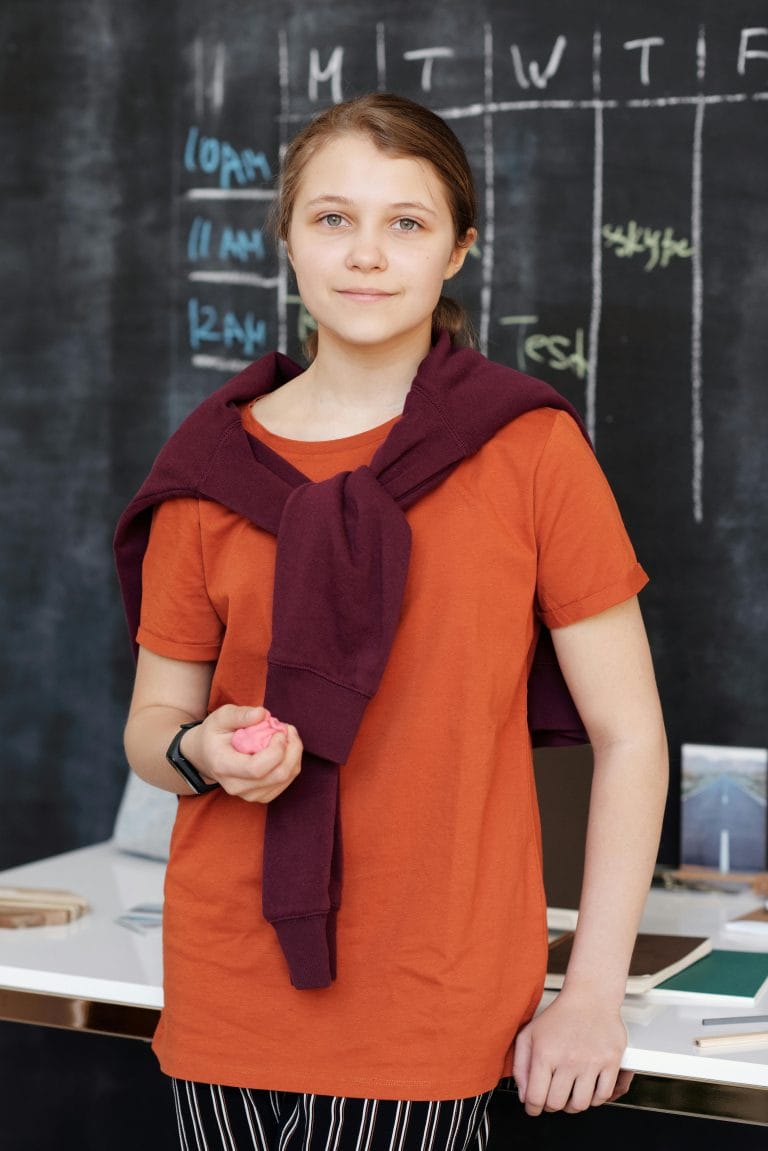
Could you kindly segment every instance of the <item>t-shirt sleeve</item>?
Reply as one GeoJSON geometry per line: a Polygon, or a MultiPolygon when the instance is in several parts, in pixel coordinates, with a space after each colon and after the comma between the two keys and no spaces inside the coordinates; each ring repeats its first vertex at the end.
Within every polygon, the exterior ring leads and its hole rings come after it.
{"type": "Polygon", "coordinates": [[[175,498],[163,502],[154,509],[149,540],[142,567],[142,600],[137,642],[157,654],[181,660],[214,661],[218,658],[223,632],[223,625],[207,593],[200,527],[199,502],[193,498],[175,498]]]}
{"type": "Polygon", "coordinates": [[[596,614],[632,597],[648,582],[648,577],[638,562],[610,486],[592,450],[573,419],[565,413],[557,412],[537,468],[534,491],[534,509],[538,551],[537,596],[539,616],[548,628],[562,627],[596,614]]]}

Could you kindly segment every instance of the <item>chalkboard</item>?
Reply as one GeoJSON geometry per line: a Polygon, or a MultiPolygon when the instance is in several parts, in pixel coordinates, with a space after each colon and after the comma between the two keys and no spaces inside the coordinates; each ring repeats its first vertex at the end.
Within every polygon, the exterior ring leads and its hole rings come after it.
{"type": "Polygon", "coordinates": [[[166,436],[190,407],[247,361],[276,346],[297,357],[306,316],[266,228],[281,146],[318,108],[366,90],[391,89],[424,102],[448,119],[466,146],[477,178],[481,212],[479,241],[459,280],[487,355],[549,380],[583,412],[650,583],[641,600],[652,643],[672,753],[673,783],[660,859],[678,861],[677,775],[682,742],[766,745],[767,647],[768,343],[768,14],[763,0],[608,3],[597,0],[417,4],[355,2],[79,0],[7,0],[3,7],[0,122],[3,252],[0,268],[0,344],[3,350],[2,728],[5,754],[0,863],[5,866],[109,836],[127,774],[120,742],[132,671],[110,551],[113,524],[166,436]]]}

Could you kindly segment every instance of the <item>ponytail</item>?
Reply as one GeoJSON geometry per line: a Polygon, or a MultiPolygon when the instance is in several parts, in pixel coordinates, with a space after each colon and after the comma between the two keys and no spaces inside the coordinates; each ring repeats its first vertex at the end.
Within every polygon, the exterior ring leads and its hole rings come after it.
{"type": "Polygon", "coordinates": [[[432,315],[432,337],[433,343],[442,331],[447,331],[454,347],[462,347],[475,348],[477,344],[476,333],[466,309],[460,304],[451,298],[441,295],[432,315]]]}

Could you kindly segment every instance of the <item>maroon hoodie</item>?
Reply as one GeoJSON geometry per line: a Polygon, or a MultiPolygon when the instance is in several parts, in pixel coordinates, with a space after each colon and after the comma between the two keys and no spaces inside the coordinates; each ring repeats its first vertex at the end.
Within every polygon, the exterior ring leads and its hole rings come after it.
{"type": "MultiPolygon", "coordinates": [[[[409,562],[411,531],[404,512],[503,427],[523,412],[545,405],[567,411],[587,435],[577,411],[548,384],[491,361],[475,351],[454,348],[443,332],[417,371],[400,417],[369,465],[314,483],[243,428],[239,405],[276,388],[303,370],[280,353],[268,354],[222,386],[192,412],[162,448],[145,482],[120,517],[115,534],[115,557],[134,654],[141,601],[141,563],[147,544],[153,506],[167,499],[185,496],[214,500],[277,536],[272,638],[263,706],[298,729],[304,746],[301,774],[267,807],[262,902],[264,915],[274,926],[296,988],[326,987],[335,976],[335,913],[340,903],[341,867],[338,767],[347,760],[366,706],[378,687],[397,627],[409,562]]],[[[587,737],[558,667],[549,632],[542,626],[529,682],[529,725],[534,746],[587,742],[587,737]]]]}

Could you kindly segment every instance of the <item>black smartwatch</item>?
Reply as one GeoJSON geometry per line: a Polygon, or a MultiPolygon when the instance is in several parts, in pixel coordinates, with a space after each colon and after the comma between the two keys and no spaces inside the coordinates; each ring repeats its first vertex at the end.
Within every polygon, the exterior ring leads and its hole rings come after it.
{"type": "Polygon", "coordinates": [[[185,732],[191,728],[199,725],[202,721],[192,721],[181,725],[166,752],[166,757],[169,763],[180,773],[196,794],[202,794],[219,787],[218,783],[206,783],[198,771],[186,758],[180,751],[180,742],[185,732]]]}

